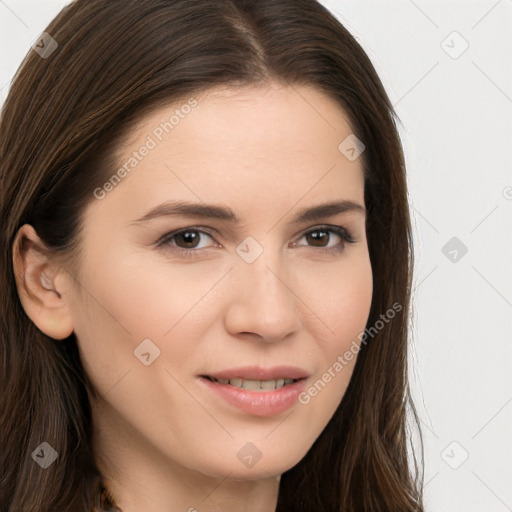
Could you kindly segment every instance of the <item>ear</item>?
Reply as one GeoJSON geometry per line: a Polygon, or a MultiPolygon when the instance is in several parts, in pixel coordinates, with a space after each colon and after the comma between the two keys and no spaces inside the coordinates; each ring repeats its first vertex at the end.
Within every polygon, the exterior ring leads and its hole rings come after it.
{"type": "Polygon", "coordinates": [[[69,281],[65,270],[50,259],[44,245],[31,225],[25,224],[18,230],[13,245],[13,265],[17,289],[20,300],[27,315],[38,328],[48,336],[54,339],[65,339],[73,333],[73,324],[68,302],[69,298],[66,292],[69,281]]]}

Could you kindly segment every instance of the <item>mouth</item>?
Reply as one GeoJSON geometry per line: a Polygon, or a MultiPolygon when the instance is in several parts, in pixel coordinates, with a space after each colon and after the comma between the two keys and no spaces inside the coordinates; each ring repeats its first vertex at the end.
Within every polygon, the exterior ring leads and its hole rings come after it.
{"type": "Polygon", "coordinates": [[[271,391],[288,386],[300,381],[305,380],[305,377],[295,379],[282,377],[282,378],[263,380],[246,379],[242,377],[226,378],[217,378],[207,375],[201,375],[200,377],[219,384],[228,385],[249,391],[271,391]]]}
{"type": "Polygon", "coordinates": [[[280,414],[294,406],[298,399],[299,394],[304,391],[310,374],[301,369],[287,366],[269,368],[253,367],[234,368],[211,374],[202,374],[197,376],[205,392],[216,396],[215,400],[219,399],[223,402],[250,416],[270,417],[280,414]]]}

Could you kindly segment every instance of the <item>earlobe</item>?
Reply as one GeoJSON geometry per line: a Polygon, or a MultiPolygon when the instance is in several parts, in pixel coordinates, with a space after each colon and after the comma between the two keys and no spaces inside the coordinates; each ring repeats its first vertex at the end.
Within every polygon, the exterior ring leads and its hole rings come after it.
{"type": "Polygon", "coordinates": [[[23,307],[27,315],[38,328],[49,337],[56,339],[65,339],[73,333],[73,324],[69,306],[64,288],[66,280],[59,279],[60,290],[56,285],[57,277],[66,271],[50,259],[44,245],[31,225],[26,224],[18,230],[13,245],[13,266],[18,294],[23,307]]]}

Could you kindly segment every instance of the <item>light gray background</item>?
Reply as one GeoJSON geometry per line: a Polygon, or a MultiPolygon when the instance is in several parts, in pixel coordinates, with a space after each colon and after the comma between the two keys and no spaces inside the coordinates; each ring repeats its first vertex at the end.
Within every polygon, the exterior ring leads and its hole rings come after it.
{"type": "MultiPolygon", "coordinates": [[[[373,1],[323,0],[365,48],[381,77],[402,123],[400,130],[406,154],[416,250],[414,313],[412,320],[411,379],[425,442],[425,491],[427,512],[512,512],[512,372],[508,371],[512,360],[512,164],[512,0],[450,1],[415,0],[373,1]]],[[[0,102],[4,101],[12,77],[22,58],[50,21],[67,2],[60,0],[0,0],[0,102]]]]}

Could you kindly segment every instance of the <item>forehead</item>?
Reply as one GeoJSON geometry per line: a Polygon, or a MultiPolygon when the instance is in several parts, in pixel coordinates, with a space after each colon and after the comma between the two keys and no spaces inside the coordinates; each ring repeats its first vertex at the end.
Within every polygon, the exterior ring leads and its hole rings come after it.
{"type": "Polygon", "coordinates": [[[337,102],[312,86],[271,84],[236,87],[217,87],[161,107],[147,115],[134,126],[126,142],[117,149],[120,156],[139,146],[150,134],[160,148],[152,154],[161,152],[166,149],[175,153],[194,146],[194,151],[203,153],[221,151],[226,156],[230,150],[243,156],[245,149],[250,150],[259,145],[268,152],[283,152],[288,149],[295,154],[305,153],[314,156],[318,150],[324,151],[328,148],[336,153],[342,137],[353,132],[348,117],[337,102]]]}
{"type": "Polygon", "coordinates": [[[139,210],[147,205],[174,198],[207,201],[217,200],[233,202],[239,211],[257,196],[260,206],[273,207],[282,202],[293,204],[306,195],[311,198],[338,191],[348,199],[363,199],[364,180],[361,159],[350,161],[340,151],[339,146],[352,132],[349,118],[334,100],[311,87],[272,85],[234,88],[220,87],[157,109],[136,124],[126,140],[118,149],[119,168],[124,167],[123,179],[106,196],[102,206],[117,201],[128,202],[133,210],[139,210]]]}

